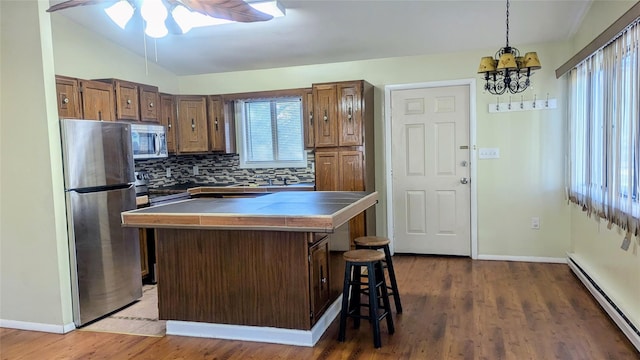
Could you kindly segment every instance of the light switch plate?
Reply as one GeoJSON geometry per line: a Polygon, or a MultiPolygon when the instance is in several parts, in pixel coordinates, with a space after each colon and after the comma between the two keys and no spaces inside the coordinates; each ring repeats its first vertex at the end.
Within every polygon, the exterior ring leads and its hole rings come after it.
{"type": "Polygon", "coordinates": [[[479,159],[495,159],[500,158],[500,152],[499,148],[479,148],[479,152],[478,153],[479,159]]]}

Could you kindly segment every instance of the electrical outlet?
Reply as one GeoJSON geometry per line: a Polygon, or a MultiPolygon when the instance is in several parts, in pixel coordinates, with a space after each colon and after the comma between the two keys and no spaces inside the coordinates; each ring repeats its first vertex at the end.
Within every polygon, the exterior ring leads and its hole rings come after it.
{"type": "Polygon", "coordinates": [[[199,169],[197,165],[194,165],[193,168],[193,174],[195,175],[199,175],[199,169]]]}
{"type": "Polygon", "coordinates": [[[171,177],[171,168],[167,167],[166,170],[166,176],[167,178],[171,177]]]}
{"type": "Polygon", "coordinates": [[[540,228],[540,221],[539,217],[532,217],[531,220],[531,229],[534,229],[539,230],[540,228]]]}

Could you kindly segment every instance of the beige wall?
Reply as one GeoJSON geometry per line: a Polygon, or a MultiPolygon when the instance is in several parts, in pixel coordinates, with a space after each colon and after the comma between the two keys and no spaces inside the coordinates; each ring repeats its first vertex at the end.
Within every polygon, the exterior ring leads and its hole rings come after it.
{"type": "Polygon", "coordinates": [[[593,40],[619,18],[637,2],[637,0],[597,0],[592,3],[581,24],[572,42],[573,53],[570,55],[572,56],[583,48],[593,40]]]}
{"type": "MultiPolygon", "coordinates": [[[[475,161],[478,171],[478,203],[478,242],[480,255],[547,257],[562,258],[569,247],[569,211],[563,199],[563,176],[564,122],[562,114],[564,82],[555,79],[554,71],[567,55],[566,44],[539,44],[520,47],[522,51],[537,50],[544,67],[533,76],[534,88],[523,93],[525,100],[532,100],[535,93],[538,99],[545,98],[548,92],[551,98],[559,98],[559,109],[495,114],[488,113],[488,104],[496,101],[495,97],[481,93],[483,84],[475,73],[481,56],[494,53],[496,49],[488,49],[483,52],[472,52],[406,57],[228,73],[180,77],[180,89],[182,93],[212,94],[263,90],[279,88],[308,87],[313,83],[357,79],[365,79],[375,86],[376,187],[382,196],[377,212],[378,234],[386,234],[386,195],[384,152],[384,89],[386,85],[477,78],[477,146],[482,147],[500,147],[501,159],[475,161]],[[530,219],[533,215],[541,218],[541,230],[530,230],[530,219]]],[[[520,101],[520,95],[513,95],[513,102],[520,101]]],[[[502,96],[501,101],[508,101],[508,96],[502,96]]]]}
{"type": "Polygon", "coordinates": [[[70,288],[64,197],[58,129],[50,26],[44,10],[48,4],[44,1],[0,1],[1,16],[0,20],[1,68],[0,72],[2,93],[0,110],[0,212],[0,320],[53,325],[50,331],[62,331],[62,325],[71,323],[70,288]]]}
{"type": "Polygon", "coordinates": [[[152,56],[146,59],[86,30],[59,14],[51,14],[52,29],[54,40],[55,74],[87,79],[114,78],[158,86],[162,92],[174,93],[178,92],[177,78],[174,74],[162,68],[155,63],[152,56]]]}
{"type": "MultiPolygon", "coordinates": [[[[629,250],[625,251],[620,248],[624,235],[616,228],[608,230],[605,221],[599,221],[595,218],[590,218],[577,206],[571,206],[571,241],[570,252],[580,260],[581,264],[605,291],[610,298],[621,308],[636,327],[640,328],[640,281],[637,276],[640,272],[640,257],[639,253],[640,242],[635,237],[629,250]]],[[[574,48],[581,49],[634,5],[635,1],[595,2],[586,16],[583,24],[574,40],[574,48]]]]}

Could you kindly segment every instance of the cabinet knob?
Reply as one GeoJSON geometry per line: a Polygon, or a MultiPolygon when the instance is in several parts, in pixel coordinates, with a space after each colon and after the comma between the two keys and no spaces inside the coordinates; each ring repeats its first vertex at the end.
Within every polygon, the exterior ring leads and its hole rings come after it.
{"type": "Polygon", "coordinates": [[[195,126],[195,121],[192,117],[191,121],[192,123],[191,125],[192,131],[195,131],[196,125],[195,126]]]}
{"type": "Polygon", "coordinates": [[[65,104],[68,104],[69,103],[69,99],[66,97],[65,97],[62,102],[65,104]]]}
{"type": "Polygon", "coordinates": [[[324,112],[324,116],[323,118],[325,122],[329,120],[328,119],[327,111],[325,108],[324,112]]]}
{"type": "Polygon", "coordinates": [[[215,131],[218,131],[218,118],[216,117],[214,122],[215,126],[215,131]]]}
{"type": "Polygon", "coordinates": [[[310,125],[313,125],[313,111],[310,111],[309,114],[309,119],[310,125]]]}
{"type": "Polygon", "coordinates": [[[348,117],[347,117],[350,122],[352,119],[352,108],[353,107],[349,106],[348,111],[348,117]]]}
{"type": "Polygon", "coordinates": [[[170,130],[172,126],[170,120],[169,116],[167,119],[167,124],[168,124],[167,126],[169,130],[170,130]]]}
{"type": "Polygon", "coordinates": [[[129,104],[131,104],[132,103],[131,99],[127,99],[126,103],[129,104]]]}
{"type": "Polygon", "coordinates": [[[154,103],[152,101],[150,104],[149,102],[149,107],[152,108],[154,107],[154,103]]]}

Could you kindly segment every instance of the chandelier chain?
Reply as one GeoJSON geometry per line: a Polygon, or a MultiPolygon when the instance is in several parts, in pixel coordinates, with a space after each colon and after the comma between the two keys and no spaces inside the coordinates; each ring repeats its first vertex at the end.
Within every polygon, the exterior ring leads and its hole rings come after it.
{"type": "Polygon", "coordinates": [[[509,0],[507,0],[506,5],[506,47],[509,47],[509,0]]]}

